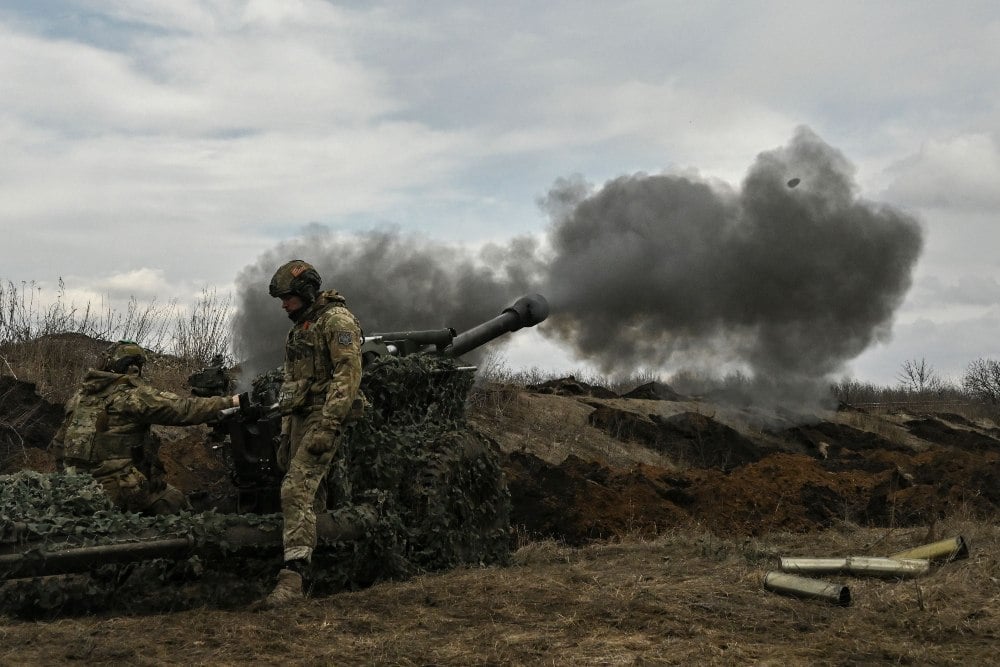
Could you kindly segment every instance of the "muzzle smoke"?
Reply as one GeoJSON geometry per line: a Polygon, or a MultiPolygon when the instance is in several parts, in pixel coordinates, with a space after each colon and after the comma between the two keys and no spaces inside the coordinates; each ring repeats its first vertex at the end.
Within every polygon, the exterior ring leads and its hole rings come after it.
{"type": "Polygon", "coordinates": [[[542,245],[520,237],[506,247],[490,246],[481,251],[411,238],[393,230],[339,238],[319,227],[270,251],[241,273],[236,337],[242,354],[277,366],[288,321],[266,292],[272,271],[291,258],[314,262],[326,285],[340,290],[368,331],[449,326],[462,330],[493,316],[513,298],[534,290],[548,297],[552,315],[538,329],[606,372],[627,372],[639,367],[738,367],[767,384],[799,385],[827,377],[874,342],[888,338],[893,313],[911,284],[911,272],[923,245],[918,221],[893,208],[857,198],[852,165],[807,128],[800,128],[786,147],[760,154],[738,190],[692,177],[641,174],[620,177],[595,190],[580,180],[559,180],[542,203],[553,221],[542,245]]]}
{"type": "Polygon", "coordinates": [[[537,241],[525,238],[512,240],[506,247],[490,245],[478,251],[405,235],[396,230],[383,230],[348,236],[335,235],[320,225],[312,225],[300,239],[290,240],[263,254],[254,265],[245,267],[238,277],[238,310],[234,323],[237,353],[244,361],[246,377],[282,364],[284,339],[290,325],[277,300],[269,296],[267,286],[276,268],[290,259],[301,258],[313,264],[323,279],[323,289],[336,289],[344,295],[350,308],[358,317],[367,335],[376,332],[452,327],[461,332],[497,315],[501,309],[530,289],[529,273],[536,270],[537,241]]]}

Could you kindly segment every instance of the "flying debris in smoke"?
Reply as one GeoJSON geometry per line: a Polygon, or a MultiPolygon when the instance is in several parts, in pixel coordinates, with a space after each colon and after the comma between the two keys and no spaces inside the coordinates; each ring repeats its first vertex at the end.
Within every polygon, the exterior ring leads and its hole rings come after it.
{"type": "Polygon", "coordinates": [[[521,237],[504,246],[491,245],[479,252],[386,230],[341,237],[315,225],[302,238],[283,243],[243,270],[236,283],[241,286],[235,336],[240,352],[264,368],[279,364],[287,321],[266,290],[274,268],[294,257],[315,263],[327,286],[341,291],[368,331],[451,326],[461,331],[495,315],[499,308],[523,293],[540,292],[549,299],[552,315],[538,329],[546,336],[569,345],[577,356],[609,372],[668,365],[676,368],[706,360],[742,366],[756,378],[793,384],[823,379],[889,333],[893,314],[910,286],[911,272],[922,247],[921,229],[915,219],[893,208],[860,199],[848,160],[806,128],[800,128],[787,146],[758,155],[738,190],[688,176],[639,174],[620,177],[595,190],[580,180],[559,180],[542,203],[552,221],[544,242],[521,237]]]}
{"type": "Polygon", "coordinates": [[[695,179],[666,175],[621,177],[586,195],[578,184],[557,187],[550,195],[555,220],[549,236],[554,255],[548,266],[547,282],[553,314],[545,331],[570,343],[581,357],[596,361],[604,370],[704,358],[741,364],[756,377],[792,383],[821,378],[840,369],[873,342],[887,337],[893,314],[911,284],[911,271],[923,246],[919,223],[899,210],[858,199],[850,163],[808,129],[800,128],[788,146],[759,155],[738,191],[727,191],[695,179]],[[788,172],[802,175],[786,182],[788,172]]]}

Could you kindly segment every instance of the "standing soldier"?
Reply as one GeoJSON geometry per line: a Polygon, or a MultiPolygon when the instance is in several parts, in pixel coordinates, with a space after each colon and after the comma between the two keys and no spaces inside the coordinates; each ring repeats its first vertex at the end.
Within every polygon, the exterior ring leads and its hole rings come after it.
{"type": "Polygon", "coordinates": [[[283,519],[284,564],[274,589],[265,601],[266,607],[275,607],[303,597],[303,574],[309,565],[316,542],[316,512],[325,510],[325,495],[321,488],[337,450],[343,425],[348,418],[356,418],[364,402],[360,395],[362,330],[356,317],[347,309],[345,299],[335,290],[320,291],[321,277],[313,266],[301,260],[293,260],[279,267],[269,285],[270,296],[281,299],[282,307],[294,324],[287,337],[283,381],[279,402],[282,413],[282,443],[278,455],[278,464],[286,471],[280,488],[283,519]]]}
{"type": "Polygon", "coordinates": [[[151,514],[171,514],[189,507],[182,491],[166,483],[158,454],[159,440],[151,430],[152,425],[190,425],[208,422],[216,418],[220,410],[239,405],[239,396],[200,398],[182,398],[172,393],[154,388],[140,374],[146,359],[146,350],[131,341],[118,341],[104,352],[100,368],[87,371],[80,388],[67,404],[65,419],[49,447],[66,471],[88,472],[99,482],[114,504],[123,510],[151,514]]]}

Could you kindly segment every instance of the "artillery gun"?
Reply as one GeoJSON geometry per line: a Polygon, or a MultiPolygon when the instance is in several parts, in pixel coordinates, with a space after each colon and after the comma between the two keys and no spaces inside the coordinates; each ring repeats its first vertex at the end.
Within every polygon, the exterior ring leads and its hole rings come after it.
{"type": "MultiPolygon", "coordinates": [[[[495,317],[461,334],[450,328],[377,333],[365,337],[361,348],[364,370],[361,389],[380,418],[390,417],[400,409],[409,419],[427,422],[448,418],[441,410],[442,397],[455,393],[454,400],[462,402],[460,413],[464,417],[464,398],[471,386],[471,374],[477,367],[458,364],[459,357],[488,343],[503,335],[536,325],[548,317],[548,305],[544,297],[536,294],[519,298],[495,317]],[[411,376],[418,385],[399,397],[387,387],[386,379],[397,372],[400,363],[389,360],[417,355],[402,366],[411,369],[390,382],[394,390],[409,385],[411,376]]],[[[221,422],[216,429],[216,438],[226,442],[225,452],[232,479],[238,493],[236,511],[262,513],[279,511],[279,489],[282,475],[276,460],[277,441],[282,427],[277,405],[282,373],[280,368],[259,375],[253,380],[251,391],[241,397],[242,408],[224,411],[232,417],[221,422]]],[[[347,497],[353,480],[344,478],[342,467],[346,456],[339,459],[327,480],[329,506],[336,507],[347,497]]],[[[224,395],[227,388],[223,386],[215,395],[224,395]]],[[[353,442],[350,429],[345,442],[353,442]]],[[[215,374],[202,372],[205,377],[216,378],[215,374]]],[[[212,388],[220,386],[213,380],[212,388]]],[[[457,403],[452,409],[459,412],[457,403]]]]}
{"type": "MultiPolygon", "coordinates": [[[[495,443],[465,423],[465,406],[476,368],[460,364],[460,356],[504,334],[539,323],[548,316],[546,299],[534,294],[518,300],[494,318],[459,335],[450,329],[382,333],[365,337],[362,389],[370,404],[362,419],[346,427],[342,451],[327,479],[328,512],[318,515],[319,542],[314,556],[313,591],[321,593],[463,564],[502,563],[510,555],[509,497],[495,443]]],[[[220,422],[215,430],[225,435],[232,481],[237,490],[236,513],[210,511],[165,517],[146,517],[114,511],[91,478],[83,475],[20,473],[0,483],[0,581],[0,611],[32,615],[109,607],[127,610],[175,609],[196,604],[241,605],[262,594],[281,561],[281,517],[277,512],[280,477],[274,454],[281,416],[265,409],[256,414],[237,414],[220,422]]],[[[273,404],[281,376],[273,371],[256,377],[251,395],[255,406],[273,404]]]]}

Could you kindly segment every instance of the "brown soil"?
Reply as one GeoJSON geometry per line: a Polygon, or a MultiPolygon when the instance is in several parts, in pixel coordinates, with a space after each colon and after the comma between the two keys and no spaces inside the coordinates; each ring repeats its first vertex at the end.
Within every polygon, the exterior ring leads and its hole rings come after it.
{"type": "MultiPolygon", "coordinates": [[[[0,662],[135,662],[139,664],[285,662],[421,664],[523,663],[665,664],[775,662],[849,664],[879,662],[981,663],[992,658],[996,632],[1000,496],[1000,433],[994,425],[952,414],[872,415],[849,411],[827,413],[797,424],[787,414],[761,420],[761,414],[683,399],[621,398],[572,381],[526,391],[511,387],[483,387],[470,400],[472,424],[499,443],[512,499],[515,536],[522,544],[519,567],[451,572],[303,602],[285,613],[250,614],[202,610],[152,617],[61,620],[50,624],[0,623],[0,662]],[[864,581],[852,583],[857,604],[846,610],[762,592],[760,580],[777,555],[882,555],[941,536],[948,526],[964,531],[974,546],[974,559],[945,567],[930,579],[901,584],[864,581]]],[[[170,481],[206,506],[223,504],[233,491],[206,429],[162,429],[162,456],[170,481]]],[[[0,406],[0,425],[21,417],[17,447],[8,446],[6,469],[52,469],[43,447],[62,411],[19,385],[0,406]]]]}
{"type": "MultiPolygon", "coordinates": [[[[496,440],[505,453],[504,464],[513,503],[513,524],[532,538],[554,538],[573,544],[631,534],[651,536],[672,528],[697,525],[721,535],[763,535],[773,531],[811,532],[844,522],[866,525],[914,526],[929,523],[958,510],[985,517],[1000,514],[1000,445],[992,425],[980,426],[957,415],[900,417],[900,423],[918,443],[897,441],[837,421],[839,413],[830,413],[829,419],[773,431],[733,428],[715,407],[649,399],[596,398],[594,388],[568,396],[549,392],[554,388],[578,385],[569,381],[550,384],[540,395],[507,388],[503,397],[473,400],[473,423],[496,440]]],[[[190,494],[200,508],[215,506],[224,511],[233,492],[220,451],[213,449],[209,428],[156,428],[163,442],[161,453],[170,483],[190,494]]],[[[17,440],[6,439],[5,469],[51,470],[54,464],[43,449],[60,422],[62,410],[35,394],[33,384],[0,377],[0,424],[13,425],[17,440]]]]}
{"type": "Polygon", "coordinates": [[[63,408],[44,400],[37,393],[37,388],[34,383],[17,380],[8,376],[0,376],[0,469],[6,468],[19,469],[36,460],[38,451],[47,447],[62,420],[63,408]]]}

